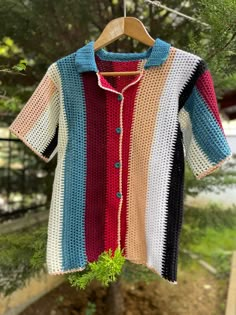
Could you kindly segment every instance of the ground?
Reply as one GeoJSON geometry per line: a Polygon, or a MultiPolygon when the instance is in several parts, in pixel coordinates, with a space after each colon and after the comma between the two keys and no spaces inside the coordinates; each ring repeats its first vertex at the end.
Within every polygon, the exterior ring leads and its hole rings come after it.
{"type": "MultiPolygon", "coordinates": [[[[218,279],[203,268],[196,265],[198,263],[194,263],[185,271],[178,269],[178,284],[174,285],[162,279],[153,281],[147,284],[143,281],[133,284],[122,282],[122,293],[124,297],[126,309],[124,315],[223,315],[224,313],[227,294],[227,288],[228,284],[226,280],[218,279]]],[[[85,290],[77,290],[73,288],[66,282],[55,289],[22,312],[21,315],[86,315],[88,314],[105,315],[105,307],[106,289],[102,287],[99,283],[93,282],[91,286],[85,290]],[[89,301],[96,304],[96,313],[86,311],[89,301]]]]}

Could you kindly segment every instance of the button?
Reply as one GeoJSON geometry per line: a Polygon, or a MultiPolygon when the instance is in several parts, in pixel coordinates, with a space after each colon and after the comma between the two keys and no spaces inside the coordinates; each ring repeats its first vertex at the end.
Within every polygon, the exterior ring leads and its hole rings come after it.
{"type": "Polygon", "coordinates": [[[121,132],[121,128],[119,127],[116,128],[116,133],[120,134],[121,132]]]}
{"type": "Polygon", "coordinates": [[[124,98],[123,97],[120,93],[117,98],[118,98],[119,102],[120,101],[124,98]]]}
{"type": "Polygon", "coordinates": [[[121,198],[122,194],[119,192],[117,192],[116,195],[118,198],[121,198]]]}
{"type": "Polygon", "coordinates": [[[114,164],[116,168],[120,168],[120,162],[117,162],[114,164]]]}

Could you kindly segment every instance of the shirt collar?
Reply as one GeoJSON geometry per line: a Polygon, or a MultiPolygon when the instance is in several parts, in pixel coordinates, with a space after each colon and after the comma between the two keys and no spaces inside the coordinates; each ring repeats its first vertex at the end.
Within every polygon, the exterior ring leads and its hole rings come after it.
{"type": "Polygon", "coordinates": [[[166,61],[167,57],[168,59],[171,44],[168,43],[156,37],[154,45],[149,47],[146,51],[142,52],[133,53],[111,52],[107,51],[102,48],[98,50],[94,54],[94,42],[93,40],[89,42],[85,45],[77,50],[75,56],[75,62],[78,72],[83,72],[92,71],[99,72],[95,59],[95,54],[99,56],[102,60],[119,61],[128,61],[142,59],[148,59],[144,66],[144,70],[154,66],[159,66],[166,61]]]}

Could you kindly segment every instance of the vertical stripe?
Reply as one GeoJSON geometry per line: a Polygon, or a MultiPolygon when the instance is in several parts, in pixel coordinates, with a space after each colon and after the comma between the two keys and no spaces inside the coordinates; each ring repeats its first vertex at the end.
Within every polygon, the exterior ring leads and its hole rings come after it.
{"type": "MultiPolygon", "coordinates": [[[[123,172],[124,167],[123,162],[123,130],[127,130],[123,126],[123,116],[124,118],[123,110],[126,98],[129,99],[129,95],[127,96],[124,92],[136,84],[140,79],[142,75],[125,77],[119,77],[105,78],[99,75],[99,85],[107,91],[107,102],[109,106],[106,111],[111,113],[107,117],[108,131],[111,136],[108,135],[107,148],[107,156],[112,159],[107,164],[107,169],[109,181],[107,188],[108,203],[111,195],[113,207],[107,208],[106,213],[106,217],[105,250],[111,249],[115,250],[117,246],[121,246],[121,240],[124,245],[124,237],[121,236],[122,233],[121,228],[121,221],[123,217],[124,225],[123,231],[126,227],[126,212],[122,212],[123,202],[123,172]],[[121,128],[121,132],[118,138],[117,136],[116,131],[117,126],[121,128]],[[124,98],[121,100],[118,99],[119,92],[123,94],[124,98]],[[118,162],[120,163],[120,167],[116,168],[114,164],[118,162]],[[121,198],[116,197],[118,192],[121,194],[121,198]],[[114,108],[110,106],[114,104],[114,108]],[[111,93],[110,92],[116,93],[115,95],[111,93]]],[[[138,61],[127,62],[123,61],[123,65],[119,62],[112,61],[112,71],[119,71],[120,67],[126,67],[132,70],[137,70],[138,61]]],[[[111,69],[106,68],[106,71],[111,71],[111,69]]],[[[129,140],[129,133],[128,138],[129,140]]]]}
{"type": "MultiPolygon", "coordinates": [[[[181,51],[183,58],[179,60],[180,64],[182,65],[181,72],[181,77],[180,84],[184,84],[180,87],[179,104],[179,111],[183,107],[186,101],[189,97],[199,77],[206,71],[207,67],[206,63],[199,57],[190,53],[187,53],[183,51],[181,51]]],[[[175,50],[179,51],[179,48],[175,50]]]]}
{"type": "MultiPolygon", "coordinates": [[[[120,228],[121,248],[125,249],[125,241],[127,229],[127,189],[128,167],[128,161],[130,146],[131,127],[132,123],[133,115],[135,100],[135,96],[137,92],[138,87],[141,81],[140,81],[130,86],[124,93],[124,98],[122,114],[123,124],[122,154],[122,189],[123,201],[121,210],[120,221],[120,228]]],[[[139,61],[126,62],[124,65],[120,63],[116,63],[114,67],[116,71],[134,71],[139,70],[140,66],[144,64],[144,60],[139,61]]],[[[121,91],[123,87],[128,85],[130,80],[133,82],[139,77],[137,76],[124,76],[117,80],[117,90],[121,91]]],[[[124,250],[124,256],[126,253],[124,250]]]]}
{"type": "Polygon", "coordinates": [[[57,151],[57,141],[58,137],[57,133],[58,129],[58,124],[60,109],[60,102],[58,89],[51,77],[55,71],[56,65],[54,62],[48,69],[46,73],[30,98],[21,111],[9,127],[9,130],[22,140],[29,148],[45,161],[48,162],[53,158],[57,151]]]}
{"type": "MultiPolygon", "coordinates": [[[[59,119],[60,108],[60,104],[59,97],[58,93],[55,93],[49,102],[47,106],[44,111],[39,118],[35,123],[31,130],[25,135],[25,139],[39,152],[43,154],[43,156],[48,157],[43,153],[50,144],[52,146],[52,150],[49,150],[50,154],[56,148],[57,142],[57,137],[54,137],[56,133],[59,119]],[[54,143],[51,141],[55,138],[54,143]]],[[[27,117],[24,118],[27,120],[27,117]]]]}
{"type": "Polygon", "coordinates": [[[166,226],[165,239],[164,243],[162,267],[162,276],[170,281],[176,282],[177,278],[177,273],[179,237],[181,231],[183,215],[183,196],[184,174],[184,157],[182,141],[182,134],[180,128],[178,127],[177,137],[174,144],[174,152],[173,161],[171,166],[171,170],[168,199],[168,210],[166,226]]]}
{"type": "MultiPolygon", "coordinates": [[[[54,83],[49,76],[49,69],[42,79],[32,95],[20,112],[17,117],[17,120],[13,121],[11,127],[15,129],[23,137],[30,131],[34,128],[37,122],[44,113],[49,104],[49,103],[55,92],[56,88],[54,83]]],[[[43,117],[41,120],[46,118],[43,117]]]]}
{"type": "MultiPolygon", "coordinates": [[[[120,117],[120,121],[121,127],[123,131],[121,132],[120,147],[119,152],[120,150],[120,156],[122,156],[123,148],[123,133],[124,129],[123,122],[123,115],[124,99],[128,96],[125,96],[121,102],[120,117]]],[[[136,87],[135,85],[139,82],[143,75],[143,73],[142,71],[139,75],[135,76],[135,79],[131,81],[128,85],[125,86],[122,90],[123,95],[127,95],[124,92],[129,88],[136,87]]],[[[119,205],[118,218],[118,242],[120,248],[121,246],[121,212],[123,204],[123,202],[119,205]]],[[[123,172],[123,168],[121,168],[120,173],[120,188],[122,191],[122,202],[123,200],[123,191],[122,182],[123,172]]],[[[122,242],[124,245],[125,241],[124,238],[122,242]]],[[[123,157],[122,160],[123,162],[123,157]]],[[[126,191],[126,186],[125,189],[126,191]]],[[[126,194],[127,196],[127,191],[126,194]]]]}
{"type": "MultiPolygon", "coordinates": [[[[118,246],[117,232],[118,218],[118,211],[120,200],[116,195],[119,190],[119,169],[115,167],[115,163],[119,161],[119,137],[117,137],[115,129],[119,124],[119,120],[120,102],[117,98],[119,93],[111,86],[115,84],[113,77],[105,78],[97,72],[98,85],[104,93],[105,97],[104,104],[105,108],[106,132],[106,182],[105,189],[106,193],[105,198],[105,215],[104,238],[104,250],[112,249],[113,253],[118,246]]],[[[105,62],[96,56],[99,71],[113,71],[113,61],[105,61],[105,62]]]]}
{"type": "Polygon", "coordinates": [[[63,255],[63,271],[84,267],[87,261],[85,243],[85,228],[84,224],[85,218],[86,178],[86,113],[84,91],[83,83],[81,77],[73,66],[74,54],[58,60],[58,66],[60,70],[62,81],[63,95],[68,131],[68,140],[66,149],[65,164],[65,174],[64,191],[62,195],[64,199],[63,232],[63,247],[62,251],[63,255]]]}
{"type": "Polygon", "coordinates": [[[57,151],[58,137],[58,133],[59,125],[57,124],[56,128],[55,128],[53,136],[50,139],[50,143],[49,141],[46,147],[42,152],[42,155],[49,159],[49,158],[53,157],[56,152],[54,151],[57,151]]]}
{"type": "Polygon", "coordinates": [[[106,104],[107,136],[106,140],[107,142],[107,163],[106,167],[107,171],[106,195],[105,236],[105,250],[111,249],[114,251],[118,246],[117,232],[118,220],[118,211],[120,200],[116,195],[119,190],[119,169],[115,167],[115,163],[119,161],[119,137],[117,137],[115,129],[120,125],[120,102],[117,98],[117,94],[109,91],[106,94],[106,104]]]}
{"type": "Polygon", "coordinates": [[[130,260],[139,263],[146,263],[147,259],[146,237],[145,224],[146,219],[145,217],[146,207],[148,172],[148,167],[152,142],[159,101],[171,63],[169,59],[167,62],[160,67],[153,68],[145,72],[142,79],[136,96],[134,114],[131,132],[131,143],[129,159],[128,190],[127,198],[128,204],[127,232],[126,241],[126,257],[130,260]],[[148,91],[153,91],[149,94],[148,103],[146,97],[148,91]]]}
{"type": "Polygon", "coordinates": [[[104,239],[105,217],[106,187],[107,180],[106,175],[106,161],[107,157],[106,146],[106,100],[105,91],[100,88],[97,84],[97,77],[95,73],[91,72],[83,73],[83,80],[85,92],[86,112],[87,121],[86,125],[87,143],[87,164],[86,187],[86,217],[85,222],[86,244],[86,253],[89,262],[97,260],[98,256],[104,251],[104,239]]]}
{"type": "Polygon", "coordinates": [[[54,70],[54,75],[57,79],[59,85],[60,93],[61,93],[60,98],[63,101],[60,105],[60,109],[61,113],[59,117],[59,123],[60,127],[58,132],[58,136],[60,140],[58,146],[57,165],[55,171],[54,180],[52,190],[52,195],[49,214],[48,229],[48,234],[46,256],[47,267],[49,274],[57,274],[61,273],[63,265],[62,252],[62,240],[63,218],[64,204],[63,200],[64,186],[65,173],[64,172],[65,158],[65,154],[68,138],[68,129],[67,125],[62,92],[60,75],[59,71],[56,66],[54,70]]]}
{"type": "MultiPolygon", "coordinates": [[[[165,248],[168,236],[167,232],[168,212],[168,196],[170,191],[171,179],[171,171],[173,163],[176,137],[177,137],[178,125],[178,98],[180,90],[184,83],[185,77],[181,75],[182,63],[181,61],[182,57],[181,51],[172,48],[169,58],[169,62],[165,71],[168,74],[166,80],[163,92],[161,96],[159,106],[151,152],[149,167],[148,189],[147,200],[147,222],[146,220],[147,241],[148,265],[156,269],[160,275],[164,276],[163,271],[165,259],[165,248]],[[178,78],[175,71],[179,71],[180,75],[178,78]],[[175,89],[176,93],[170,93],[170,91],[175,89]]],[[[175,283],[173,275],[173,279],[168,279],[175,283]]]]}

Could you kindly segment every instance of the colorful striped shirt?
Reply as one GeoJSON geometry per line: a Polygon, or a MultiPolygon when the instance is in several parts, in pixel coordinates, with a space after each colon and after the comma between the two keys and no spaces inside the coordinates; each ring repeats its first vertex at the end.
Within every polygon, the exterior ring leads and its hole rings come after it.
{"type": "Polygon", "coordinates": [[[205,61],[201,57],[175,47],[157,37],[154,45],[142,52],[110,52],[102,48],[94,52],[94,41],[89,42],[74,52],[52,63],[32,95],[10,126],[10,131],[20,139],[36,154],[47,163],[57,154],[57,165],[55,171],[48,226],[47,255],[48,274],[62,274],[83,270],[89,262],[96,261],[101,253],[110,249],[122,248],[126,259],[136,264],[142,264],[171,283],[177,285],[177,270],[179,239],[182,225],[183,209],[184,162],[187,161],[194,175],[199,179],[219,168],[232,155],[222,127],[212,78],[205,61]],[[138,71],[138,74],[125,76],[102,76],[101,71],[138,71]]]}

